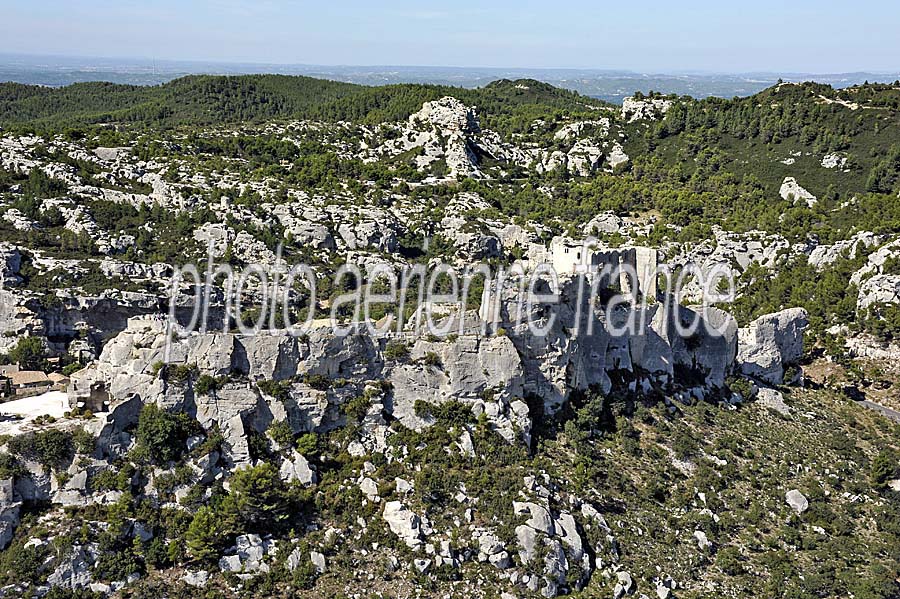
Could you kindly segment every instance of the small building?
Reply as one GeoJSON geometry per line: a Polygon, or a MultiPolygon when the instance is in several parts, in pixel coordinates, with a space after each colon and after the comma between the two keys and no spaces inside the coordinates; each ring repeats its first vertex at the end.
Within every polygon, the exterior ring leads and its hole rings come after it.
{"type": "Polygon", "coordinates": [[[38,390],[51,387],[53,383],[49,377],[43,371],[26,371],[18,370],[7,375],[10,381],[11,387],[17,392],[31,390],[38,390]]]}
{"type": "Polygon", "coordinates": [[[54,388],[61,390],[65,390],[68,386],[70,381],[69,377],[63,374],[59,373],[50,373],[48,376],[54,388]]]}
{"type": "Polygon", "coordinates": [[[90,370],[85,369],[71,376],[67,391],[69,407],[74,410],[89,410],[96,413],[106,411],[109,405],[110,397],[106,384],[101,381],[96,381],[91,377],[84,374],[90,370]]]}
{"type": "Polygon", "coordinates": [[[624,292],[630,293],[636,298],[640,295],[650,298],[655,298],[657,293],[658,254],[656,249],[636,246],[625,246],[616,248],[608,247],[601,243],[586,243],[563,237],[554,237],[550,244],[549,253],[550,263],[557,274],[575,274],[581,267],[590,268],[594,267],[601,271],[606,266],[611,267],[610,278],[606,285],[612,284],[624,292]],[[637,277],[636,282],[631,277],[637,277]]]}

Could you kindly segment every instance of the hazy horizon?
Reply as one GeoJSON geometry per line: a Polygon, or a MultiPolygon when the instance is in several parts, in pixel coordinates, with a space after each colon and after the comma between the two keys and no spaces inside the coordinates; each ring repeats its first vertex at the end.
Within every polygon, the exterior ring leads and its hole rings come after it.
{"type": "Polygon", "coordinates": [[[535,66],[524,64],[474,65],[462,64],[449,64],[445,65],[410,63],[399,64],[379,63],[329,63],[245,61],[237,60],[216,60],[190,57],[178,58],[156,58],[148,56],[124,55],[55,54],[7,51],[0,49],[0,61],[12,58],[31,60],[50,59],[66,61],[102,61],[112,64],[95,66],[125,66],[130,62],[151,64],[155,63],[171,65],[214,65],[224,67],[292,67],[385,69],[389,68],[414,69],[485,71],[510,70],[527,71],[588,72],[611,74],[658,75],[680,76],[685,75],[714,76],[748,76],[759,75],[768,76],[791,75],[826,76],[865,74],[894,76],[900,72],[900,66],[896,69],[879,69],[865,68],[853,70],[824,70],[820,71],[779,69],[757,70],[714,70],[698,68],[664,69],[613,68],[602,65],[594,66],[535,66]]]}
{"type": "Polygon", "coordinates": [[[214,75],[269,74],[300,75],[366,85],[379,85],[409,83],[446,85],[468,88],[480,87],[499,79],[535,79],[597,98],[616,103],[638,91],[646,93],[652,91],[703,98],[708,96],[729,97],[751,95],[775,84],[779,79],[796,82],[810,80],[838,87],[845,87],[867,81],[891,82],[900,79],[898,72],[877,73],[872,71],[845,73],[754,72],[737,73],[693,71],[645,72],[629,69],[583,68],[486,67],[407,65],[334,65],[257,63],[191,60],[165,60],[134,57],[104,57],[16,54],[0,52],[0,82],[7,81],[56,87],[82,82],[97,81],[136,85],[158,85],[186,75],[208,74],[214,75]]]}

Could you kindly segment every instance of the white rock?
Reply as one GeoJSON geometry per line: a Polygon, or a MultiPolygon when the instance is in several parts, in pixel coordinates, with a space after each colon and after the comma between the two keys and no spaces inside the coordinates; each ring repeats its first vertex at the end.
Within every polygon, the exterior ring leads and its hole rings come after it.
{"type": "Polygon", "coordinates": [[[809,505],[807,498],[798,490],[792,489],[786,493],[785,499],[788,504],[798,515],[803,513],[808,509],[809,505]]]}
{"type": "Polygon", "coordinates": [[[799,185],[794,177],[786,177],[783,182],[779,191],[781,197],[785,200],[796,202],[805,202],[808,207],[813,208],[817,203],[817,197],[799,185]]]}
{"type": "Polygon", "coordinates": [[[422,543],[423,535],[421,521],[418,515],[404,507],[399,501],[386,502],[382,515],[383,519],[387,522],[392,532],[411,548],[418,548],[422,543]]]}
{"type": "Polygon", "coordinates": [[[709,549],[712,545],[704,531],[698,531],[693,532],[693,535],[697,542],[700,549],[703,550],[709,549]]]}
{"type": "Polygon", "coordinates": [[[321,574],[325,572],[327,567],[326,557],[321,553],[313,551],[310,554],[310,559],[312,563],[316,569],[317,573],[321,574]]]}
{"type": "Polygon", "coordinates": [[[769,408],[784,416],[790,416],[792,411],[790,407],[784,402],[784,398],[782,394],[776,390],[769,388],[759,388],[757,395],[757,402],[764,407],[769,408]]]}
{"type": "Polygon", "coordinates": [[[193,572],[188,570],[182,578],[183,581],[190,586],[203,588],[207,585],[209,577],[208,571],[204,570],[193,572]]]}

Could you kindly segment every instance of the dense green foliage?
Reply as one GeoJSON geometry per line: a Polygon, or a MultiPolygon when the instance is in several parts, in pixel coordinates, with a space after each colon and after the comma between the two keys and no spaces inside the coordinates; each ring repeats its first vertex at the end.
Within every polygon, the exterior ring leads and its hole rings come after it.
{"type": "Polygon", "coordinates": [[[42,341],[40,337],[23,337],[7,352],[6,357],[10,363],[19,365],[22,370],[41,370],[44,366],[45,349],[42,341]]]}
{"type": "Polygon", "coordinates": [[[36,461],[47,468],[61,468],[75,455],[75,446],[71,432],[55,429],[48,429],[37,432],[20,435],[9,440],[8,445],[9,450],[12,454],[36,461]]]}
{"type": "Polygon", "coordinates": [[[537,116],[545,117],[560,109],[574,109],[587,100],[596,106],[603,103],[535,81],[498,81],[482,89],[470,90],[430,85],[395,85],[380,87],[367,87],[300,76],[264,75],[237,76],[187,76],[159,86],[145,87],[99,83],[80,83],[61,88],[49,88],[11,83],[0,84],[0,125],[29,124],[38,127],[69,125],[86,125],[115,122],[157,127],[184,125],[201,125],[297,118],[314,118],[333,121],[344,120],[373,123],[404,119],[419,109],[424,101],[434,100],[450,93],[471,104],[476,104],[495,117],[509,130],[523,129],[537,116]]]}
{"type": "Polygon", "coordinates": [[[198,425],[185,414],[172,414],[154,405],[150,404],[143,407],[140,414],[136,435],[137,446],[136,452],[142,459],[152,463],[163,465],[177,459],[184,453],[186,440],[192,431],[197,429],[198,425]]]}

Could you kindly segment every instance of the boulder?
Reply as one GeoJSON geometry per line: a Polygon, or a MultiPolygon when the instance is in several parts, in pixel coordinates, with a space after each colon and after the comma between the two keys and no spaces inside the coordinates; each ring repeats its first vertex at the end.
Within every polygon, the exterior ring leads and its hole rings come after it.
{"type": "Polygon", "coordinates": [[[798,490],[792,489],[787,492],[785,498],[788,505],[799,515],[805,512],[809,507],[809,503],[806,497],[798,490]]]}
{"type": "Polygon", "coordinates": [[[546,535],[553,536],[555,532],[554,522],[546,508],[531,502],[514,502],[513,505],[514,512],[518,515],[527,515],[529,517],[525,524],[531,528],[546,535]]]}
{"type": "Polygon", "coordinates": [[[200,570],[198,571],[187,571],[182,578],[183,581],[190,586],[201,588],[203,588],[207,585],[209,578],[209,573],[205,570],[200,570]]]}
{"type": "Polygon", "coordinates": [[[404,507],[401,502],[397,501],[386,502],[382,515],[383,518],[387,523],[391,531],[396,535],[409,547],[414,549],[420,547],[423,539],[423,535],[421,521],[418,515],[404,507]]]}
{"type": "Polygon", "coordinates": [[[327,564],[325,556],[321,552],[312,551],[310,554],[310,559],[318,574],[323,574],[327,568],[327,564]]]}
{"type": "Polygon", "coordinates": [[[757,395],[757,403],[764,407],[771,409],[784,416],[791,416],[791,408],[784,402],[784,398],[782,394],[776,390],[768,388],[759,388],[757,395]]]}
{"type": "Polygon", "coordinates": [[[289,457],[285,457],[280,468],[280,476],[282,480],[288,483],[299,482],[305,486],[313,485],[316,480],[316,476],[305,457],[294,449],[289,457]]]}
{"type": "Polygon", "coordinates": [[[515,532],[518,544],[520,548],[519,556],[523,564],[530,564],[535,558],[537,554],[537,546],[538,540],[537,531],[532,527],[525,525],[516,526],[515,532]]]}
{"type": "Polygon", "coordinates": [[[779,193],[782,199],[796,203],[800,202],[804,203],[810,208],[814,207],[817,203],[817,197],[799,185],[794,177],[786,177],[783,182],[780,188],[779,193]]]}

